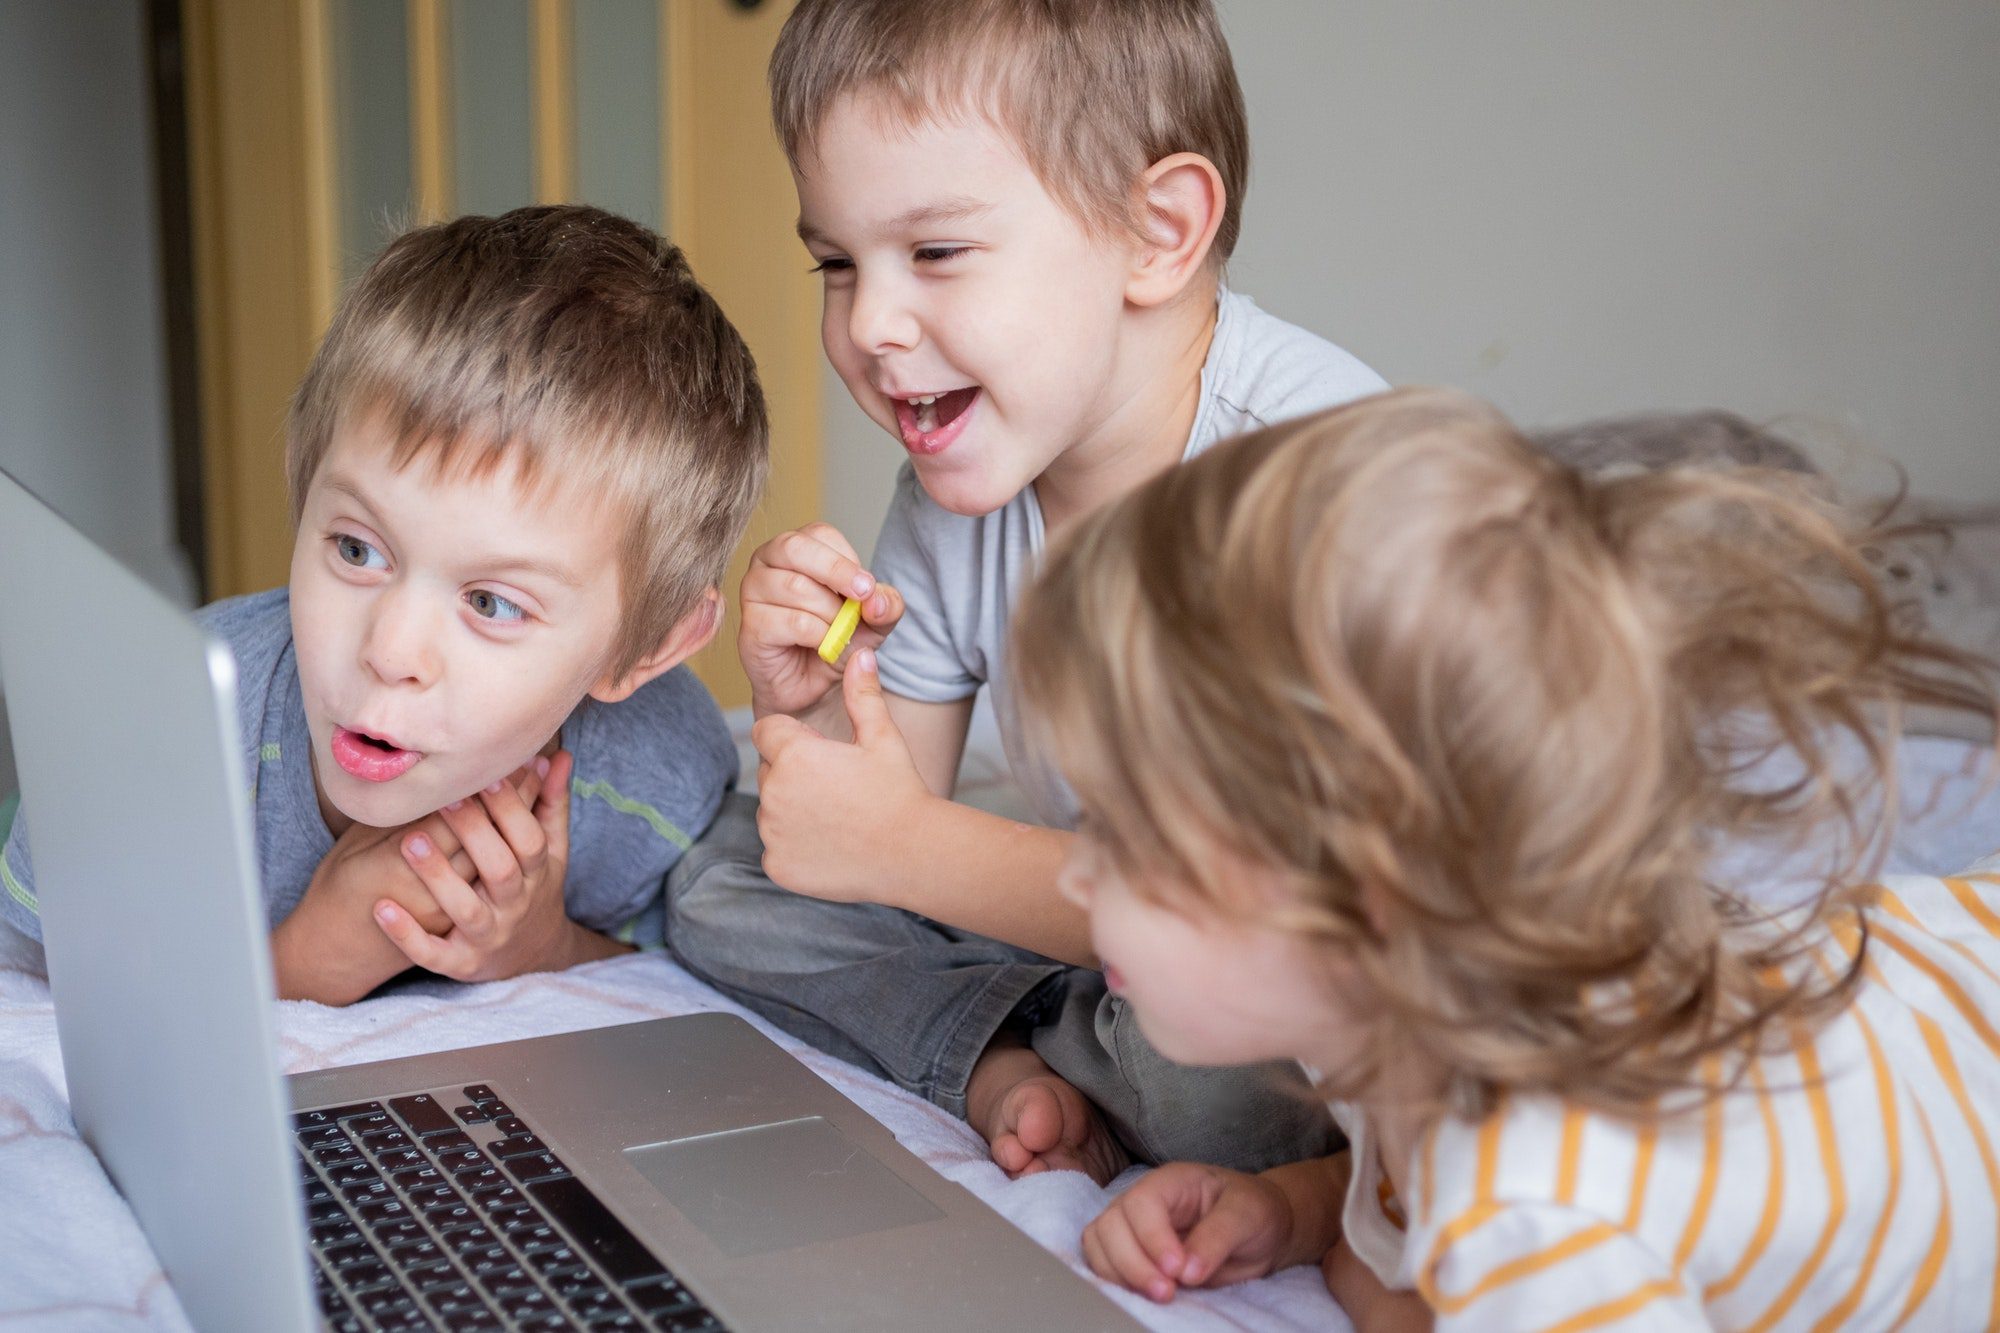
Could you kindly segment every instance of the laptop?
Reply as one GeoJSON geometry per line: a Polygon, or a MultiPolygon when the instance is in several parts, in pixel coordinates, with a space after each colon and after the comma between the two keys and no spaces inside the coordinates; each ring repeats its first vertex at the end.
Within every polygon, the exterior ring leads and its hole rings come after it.
{"type": "Polygon", "coordinates": [[[901,1148],[886,1129],[739,1018],[714,1013],[638,1023],[279,1077],[269,956],[229,650],[0,472],[0,670],[30,827],[60,1045],[77,1125],[131,1205],[196,1329],[266,1333],[311,1329],[931,1330],[1008,1323],[1073,1331],[1139,1327],[1098,1291],[971,1195],[901,1148]]]}

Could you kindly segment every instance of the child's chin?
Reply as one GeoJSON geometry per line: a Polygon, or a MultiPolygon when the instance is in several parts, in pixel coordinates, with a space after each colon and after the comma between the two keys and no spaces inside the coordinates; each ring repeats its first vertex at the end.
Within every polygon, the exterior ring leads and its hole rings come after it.
{"type": "Polygon", "coordinates": [[[390,828],[413,822],[433,812],[438,805],[412,786],[397,790],[398,783],[364,784],[350,778],[345,790],[329,794],[333,803],[350,819],[359,824],[377,828],[390,828]],[[362,790],[353,790],[357,786],[363,786],[362,790]]]}

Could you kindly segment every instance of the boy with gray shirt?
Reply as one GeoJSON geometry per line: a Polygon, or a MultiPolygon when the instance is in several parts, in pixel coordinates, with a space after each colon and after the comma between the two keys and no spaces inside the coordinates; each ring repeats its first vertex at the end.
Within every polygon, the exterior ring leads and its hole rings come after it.
{"type": "MultiPolygon", "coordinates": [[[[222,601],[196,614],[236,655],[240,723],[280,996],[351,1003],[412,964],[458,979],[485,980],[610,956],[659,933],[661,878],[713,817],[737,772],[734,746],[712,697],[681,663],[711,639],[720,618],[719,580],[761,489],[767,461],[765,410],[749,353],[675,248],[641,226],[591,208],[548,206],[427,226],[394,240],[346,296],[294,400],[287,432],[295,547],[288,587],[222,601]]],[[[26,825],[17,818],[0,859],[0,916],[38,939],[40,922],[26,825]]]]}
{"type": "Polygon", "coordinates": [[[762,801],[736,798],[669,879],[669,944],[687,967],[792,1031],[969,1118],[1010,1174],[1073,1167],[1105,1182],[1130,1158],[1192,1158],[1253,1170],[1327,1148],[1331,1130],[1297,1070],[1198,1070],[1169,1065],[1144,1042],[1096,961],[1083,915],[1058,890],[1075,813],[1022,736],[1007,682],[1007,617],[1045,542],[1088,511],[1226,436],[1381,389],[1381,379],[1342,350],[1274,318],[1219,283],[1235,234],[1248,154],[1243,106],[1226,46],[1207,0],[1019,5],[997,0],[805,0],[788,21],[772,63],[773,107],[801,200],[800,233],[825,278],[825,349],[858,404],[910,454],[869,571],[826,524],[782,535],[758,550],[744,581],[739,649],[752,686],[762,801]],[[1017,825],[950,800],[975,692],[991,686],[1011,768],[1047,826],[1017,825]],[[842,672],[815,650],[848,596],[863,618],[842,672]]]}

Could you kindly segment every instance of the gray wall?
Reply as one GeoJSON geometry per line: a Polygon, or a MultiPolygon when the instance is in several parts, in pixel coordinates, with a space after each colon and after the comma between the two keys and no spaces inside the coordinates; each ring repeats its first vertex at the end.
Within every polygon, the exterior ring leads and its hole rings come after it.
{"type": "MultiPolygon", "coordinates": [[[[1254,167],[1232,281],[1272,311],[1335,339],[1395,380],[1452,383],[1486,395],[1529,424],[1645,408],[1730,407],[1842,447],[1858,484],[1882,483],[1884,470],[1854,467],[1878,451],[1903,463],[1918,493],[2000,502],[2000,6],[1989,0],[1452,0],[1218,0],[1250,105],[1254,167]]],[[[827,513],[867,549],[902,451],[862,419],[829,376],[827,513]]]]}
{"type": "MultiPolygon", "coordinates": [[[[7,0],[0,4],[0,464],[93,537],[163,586],[184,593],[187,573],[173,554],[165,385],[142,7],[127,0],[68,0],[51,5],[7,0]]],[[[4,734],[0,732],[0,795],[15,787],[4,734]]]]}

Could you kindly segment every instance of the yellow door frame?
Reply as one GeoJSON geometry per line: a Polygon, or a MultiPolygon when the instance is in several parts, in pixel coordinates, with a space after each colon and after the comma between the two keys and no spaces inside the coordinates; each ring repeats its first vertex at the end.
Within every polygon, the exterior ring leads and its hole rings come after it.
{"type": "MultiPolygon", "coordinates": [[[[287,403],[334,308],[338,283],[327,0],[184,0],[198,347],[204,415],[202,447],[208,589],[215,598],[274,586],[287,578],[292,539],[283,476],[283,424],[287,403]]],[[[665,208],[670,233],[753,349],[772,415],[772,482],[724,587],[731,605],[748,551],[767,537],[818,516],[822,487],[817,288],[795,258],[794,199],[788,171],[769,124],[763,71],[790,0],[746,11],[732,0],[661,0],[665,208]]],[[[420,218],[444,216],[451,196],[444,0],[409,0],[413,203],[420,218]]],[[[574,174],[570,0],[535,0],[536,195],[550,201],[570,197],[574,174]]],[[[695,669],[726,707],[748,702],[734,649],[734,609],[715,645],[695,658],[695,669]]]]}

